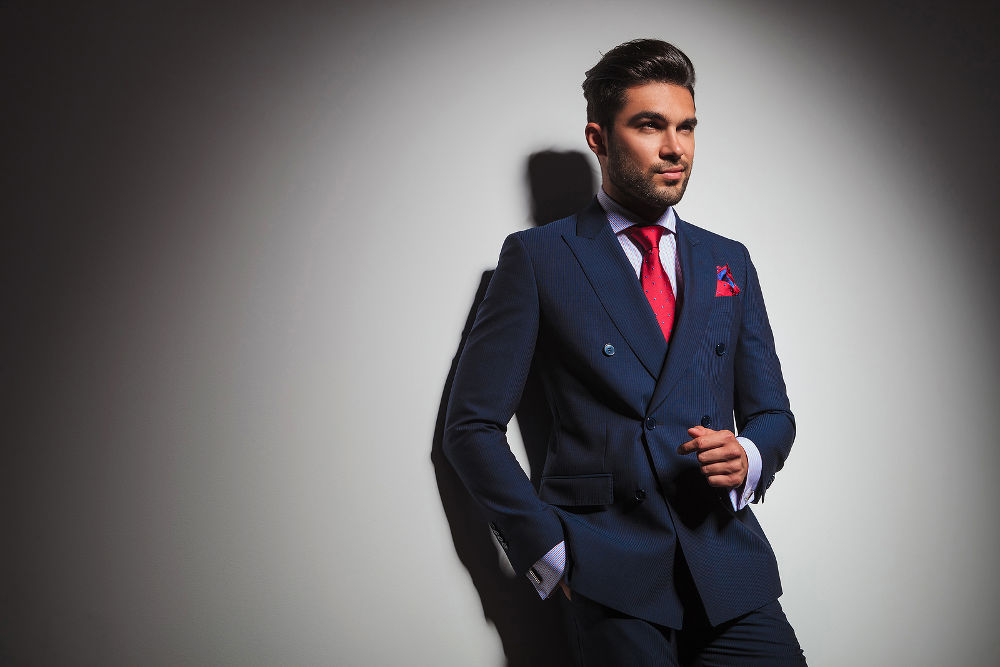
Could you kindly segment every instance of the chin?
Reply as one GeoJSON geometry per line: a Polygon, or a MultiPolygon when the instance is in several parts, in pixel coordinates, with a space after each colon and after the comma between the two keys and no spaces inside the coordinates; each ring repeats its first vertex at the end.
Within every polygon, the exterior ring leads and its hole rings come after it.
{"type": "Polygon", "coordinates": [[[679,191],[674,191],[670,192],[663,192],[659,193],[656,199],[656,203],[661,206],[674,206],[681,200],[683,192],[679,191]]]}
{"type": "Polygon", "coordinates": [[[686,189],[686,182],[675,185],[659,189],[658,193],[660,202],[670,206],[676,205],[682,198],[686,189]]]}

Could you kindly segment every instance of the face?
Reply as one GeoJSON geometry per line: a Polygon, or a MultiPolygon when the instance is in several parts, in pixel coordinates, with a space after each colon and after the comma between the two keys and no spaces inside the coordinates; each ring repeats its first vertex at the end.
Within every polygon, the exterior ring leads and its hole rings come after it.
{"type": "Polygon", "coordinates": [[[625,106],[616,116],[609,131],[595,123],[588,123],[586,130],[588,143],[601,163],[604,191],[619,203],[650,221],[657,219],[669,207],[680,201],[686,189],[693,163],[694,153],[695,106],[691,93],[684,87],[666,83],[651,83],[627,88],[625,106]]]}

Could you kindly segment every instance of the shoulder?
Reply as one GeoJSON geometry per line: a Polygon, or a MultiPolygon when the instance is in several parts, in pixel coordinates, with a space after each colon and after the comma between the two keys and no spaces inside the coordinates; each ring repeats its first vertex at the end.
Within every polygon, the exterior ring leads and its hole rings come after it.
{"type": "Polygon", "coordinates": [[[534,228],[515,233],[518,239],[528,247],[536,247],[540,249],[551,249],[555,246],[564,246],[564,239],[581,236],[592,239],[610,229],[608,225],[608,219],[604,209],[600,205],[597,197],[593,197],[588,205],[573,214],[534,228]]]}
{"type": "Polygon", "coordinates": [[[527,250],[541,250],[554,243],[561,242],[562,236],[575,233],[577,222],[577,213],[564,218],[535,227],[518,231],[511,234],[507,239],[517,239],[527,250]]]}
{"type": "Polygon", "coordinates": [[[526,241],[543,240],[549,238],[557,238],[570,231],[575,231],[577,220],[577,213],[572,215],[535,227],[515,232],[515,235],[526,241]]]}
{"type": "Polygon", "coordinates": [[[679,239],[685,237],[693,243],[706,243],[715,250],[733,253],[746,254],[746,246],[737,240],[729,238],[689,222],[678,217],[677,222],[677,231],[679,239]]]}
{"type": "Polygon", "coordinates": [[[717,268],[726,267],[741,283],[746,280],[747,274],[752,271],[752,262],[747,248],[743,243],[708,230],[678,218],[677,232],[679,240],[693,245],[702,245],[710,250],[717,268]]]}
{"type": "Polygon", "coordinates": [[[733,278],[740,289],[741,301],[747,304],[747,308],[763,308],[759,275],[747,246],[740,242],[679,220],[678,225],[678,234],[679,240],[686,229],[690,242],[703,244],[710,249],[721,280],[723,268],[733,278]]]}

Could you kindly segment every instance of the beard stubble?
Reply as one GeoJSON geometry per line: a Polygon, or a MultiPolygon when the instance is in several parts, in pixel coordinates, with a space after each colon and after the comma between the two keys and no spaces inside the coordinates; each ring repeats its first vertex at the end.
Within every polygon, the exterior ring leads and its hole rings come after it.
{"type": "Polygon", "coordinates": [[[624,193],[633,201],[620,203],[636,212],[647,211],[658,211],[662,213],[668,207],[676,205],[683,197],[690,177],[691,165],[681,160],[673,161],[665,161],[651,167],[649,172],[643,172],[634,161],[630,160],[625,151],[619,150],[609,136],[608,147],[608,178],[618,191],[624,193]],[[679,165],[685,167],[685,174],[682,182],[670,187],[663,186],[657,187],[653,182],[659,170],[665,170],[679,165]]]}

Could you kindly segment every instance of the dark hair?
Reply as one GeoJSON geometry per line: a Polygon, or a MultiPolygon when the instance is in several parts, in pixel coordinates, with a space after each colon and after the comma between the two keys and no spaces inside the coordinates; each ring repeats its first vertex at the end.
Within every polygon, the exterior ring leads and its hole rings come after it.
{"type": "Polygon", "coordinates": [[[676,47],[664,41],[655,39],[637,39],[620,44],[604,54],[600,61],[586,73],[586,78],[582,85],[587,104],[587,121],[598,123],[602,128],[609,129],[615,116],[625,105],[625,92],[628,87],[654,82],[669,83],[687,88],[694,96],[695,71],[690,59],[676,47]]]}

